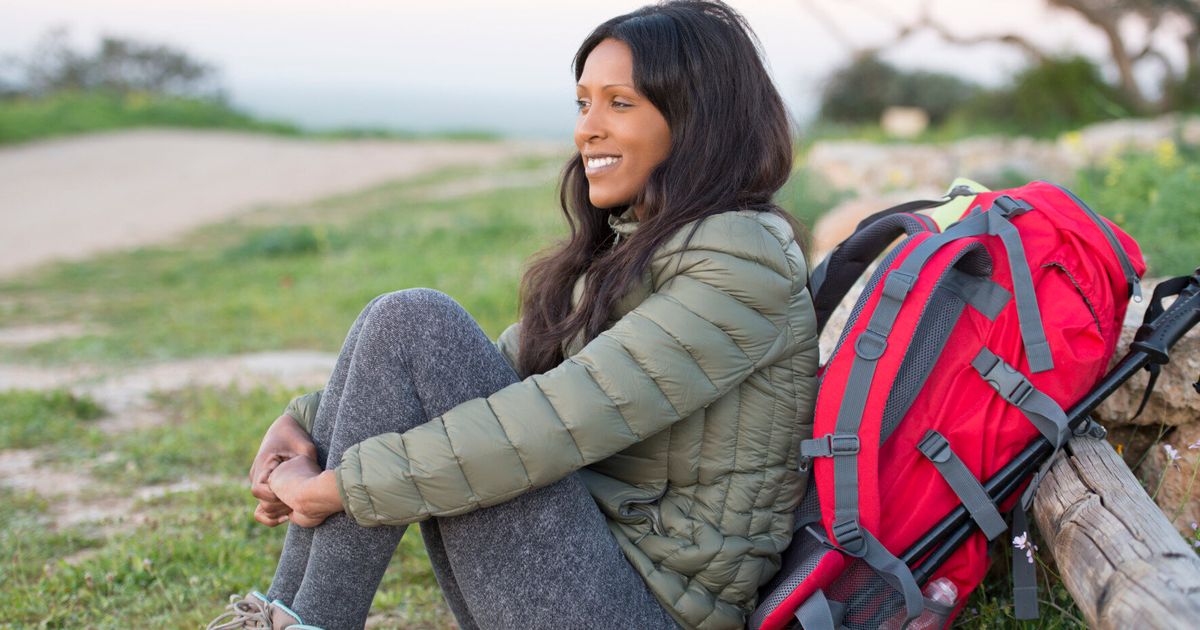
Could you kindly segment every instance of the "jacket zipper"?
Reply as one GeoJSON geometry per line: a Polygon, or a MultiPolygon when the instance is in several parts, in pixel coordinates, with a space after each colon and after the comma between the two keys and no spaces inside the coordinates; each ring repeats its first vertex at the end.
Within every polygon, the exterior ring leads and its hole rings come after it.
{"type": "Polygon", "coordinates": [[[621,503],[620,513],[624,516],[631,517],[642,515],[648,518],[651,524],[651,528],[654,533],[661,536],[665,536],[666,532],[661,520],[661,514],[658,509],[658,503],[666,493],[665,489],[658,497],[643,499],[630,499],[621,503]]]}

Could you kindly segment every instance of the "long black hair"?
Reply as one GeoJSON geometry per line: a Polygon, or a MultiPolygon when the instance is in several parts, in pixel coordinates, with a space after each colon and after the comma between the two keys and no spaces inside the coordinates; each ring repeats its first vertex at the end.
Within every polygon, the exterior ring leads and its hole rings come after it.
{"type": "Polygon", "coordinates": [[[583,330],[585,343],[601,333],[614,304],[639,280],[655,249],[685,224],[695,221],[689,240],[703,217],[731,210],[773,211],[788,220],[797,234],[801,226],[771,200],[790,175],[793,153],[789,122],[784,105],[762,62],[756,37],[740,13],[721,2],[706,0],[670,0],[604,21],[584,40],[572,62],[577,82],[590,52],[608,37],[625,43],[632,50],[634,86],[663,114],[671,133],[669,156],[650,173],[646,186],[632,203],[641,206],[643,217],[637,231],[614,248],[614,234],[607,221],[608,215],[623,212],[628,206],[604,210],[591,204],[582,158],[577,152],[563,168],[559,190],[560,204],[570,228],[570,236],[538,255],[521,281],[520,371],[525,375],[545,372],[563,361],[562,345],[583,330]],[[589,271],[580,303],[572,310],[572,288],[580,275],[589,271]]]}

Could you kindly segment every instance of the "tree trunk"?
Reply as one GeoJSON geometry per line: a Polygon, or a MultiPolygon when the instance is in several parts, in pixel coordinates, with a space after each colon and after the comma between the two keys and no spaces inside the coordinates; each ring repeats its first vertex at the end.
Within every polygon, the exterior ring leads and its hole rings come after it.
{"type": "Polygon", "coordinates": [[[1076,437],[1065,446],[1066,453],[1055,462],[1035,496],[1034,515],[1038,528],[1056,560],[1064,582],[1091,628],[1195,628],[1200,618],[1200,558],[1173,527],[1107,441],[1076,437]]]}

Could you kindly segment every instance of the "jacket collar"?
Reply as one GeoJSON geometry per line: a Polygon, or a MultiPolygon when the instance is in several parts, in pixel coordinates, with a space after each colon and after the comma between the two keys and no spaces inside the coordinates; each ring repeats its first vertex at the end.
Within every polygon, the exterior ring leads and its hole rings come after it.
{"type": "Polygon", "coordinates": [[[636,216],[633,206],[629,206],[626,210],[619,215],[610,214],[607,219],[610,227],[616,233],[617,237],[614,245],[619,242],[622,238],[626,238],[638,229],[640,224],[636,216]]]}

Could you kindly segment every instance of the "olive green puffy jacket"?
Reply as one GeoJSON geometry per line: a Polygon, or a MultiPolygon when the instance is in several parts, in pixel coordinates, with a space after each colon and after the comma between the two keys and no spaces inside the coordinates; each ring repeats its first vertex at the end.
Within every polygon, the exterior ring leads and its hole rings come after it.
{"type": "MultiPolygon", "coordinates": [[[[437,418],[403,433],[382,434],[348,448],[335,474],[347,513],[364,526],[411,523],[433,516],[455,515],[502,502],[579,470],[625,554],[655,595],[685,628],[738,628],[756,603],[757,591],[778,569],[805,481],[796,470],[799,440],[810,437],[818,355],[815,316],[808,291],[806,263],[788,224],[776,215],[751,211],[731,211],[706,218],[685,249],[686,225],[656,252],[640,285],[617,303],[606,330],[584,346],[578,337],[564,346],[566,361],[543,374],[528,377],[487,397],[466,401],[437,418]]],[[[288,413],[310,427],[320,392],[293,401],[288,413]]],[[[496,341],[498,348],[515,367],[519,324],[513,324],[496,341]]],[[[609,219],[613,229],[624,236],[637,228],[631,212],[609,219]]],[[[575,284],[576,301],[584,282],[575,284]]]]}

